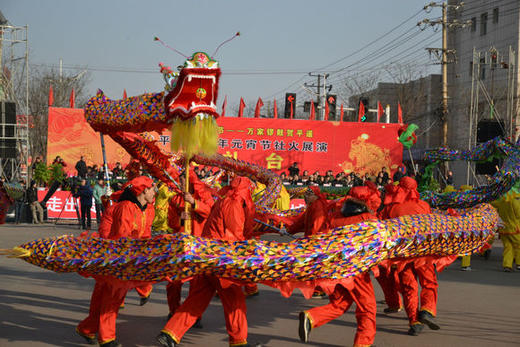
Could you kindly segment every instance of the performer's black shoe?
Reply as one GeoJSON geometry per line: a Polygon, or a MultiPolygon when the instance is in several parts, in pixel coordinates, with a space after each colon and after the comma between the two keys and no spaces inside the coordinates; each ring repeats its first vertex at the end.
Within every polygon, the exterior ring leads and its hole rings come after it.
{"type": "Polygon", "coordinates": [[[422,324],[413,324],[408,331],[408,335],[414,336],[418,336],[422,331],[424,329],[424,325],[422,324]]]}
{"type": "Polygon", "coordinates": [[[257,291],[253,293],[249,293],[245,292],[244,294],[246,298],[249,298],[254,297],[259,295],[259,291],[257,289],[257,291]]]}
{"type": "Polygon", "coordinates": [[[484,256],[485,260],[489,260],[491,253],[491,249],[487,249],[484,253],[484,256]]]}
{"type": "Polygon", "coordinates": [[[78,330],[78,328],[76,328],[76,333],[83,338],[84,338],[87,343],[88,344],[93,345],[97,344],[97,340],[96,339],[94,334],[94,336],[90,336],[83,333],[78,330]]]}
{"type": "Polygon", "coordinates": [[[100,347],[122,347],[122,343],[121,345],[118,341],[114,340],[112,340],[112,341],[105,343],[100,344],[100,347]]]}
{"type": "Polygon", "coordinates": [[[512,272],[512,268],[510,267],[504,267],[504,272],[512,272]]]}
{"type": "Polygon", "coordinates": [[[198,318],[194,324],[193,327],[197,329],[203,329],[203,324],[201,322],[201,318],[198,318]]]}
{"type": "Polygon", "coordinates": [[[147,297],[142,297],[141,296],[139,305],[141,306],[145,305],[149,300],[151,295],[150,293],[147,297]]]}
{"type": "Polygon", "coordinates": [[[162,332],[157,336],[156,340],[158,341],[161,346],[168,347],[174,347],[178,346],[178,345],[171,336],[163,332],[162,332]]]}
{"type": "Polygon", "coordinates": [[[318,290],[313,292],[312,297],[314,299],[322,299],[327,297],[327,294],[325,292],[318,290]]]}
{"type": "Polygon", "coordinates": [[[419,312],[419,316],[418,318],[420,322],[427,325],[430,329],[435,330],[439,330],[440,328],[440,326],[439,325],[435,323],[435,321],[434,317],[430,312],[422,310],[422,311],[419,312]]]}
{"type": "Polygon", "coordinates": [[[403,310],[403,308],[402,307],[396,308],[392,308],[388,307],[384,309],[384,313],[387,314],[397,313],[403,310]]]}
{"type": "Polygon", "coordinates": [[[311,329],[312,331],[312,326],[310,321],[306,313],[304,312],[300,312],[299,315],[299,336],[301,341],[304,342],[308,342],[309,340],[309,336],[311,329]]]}

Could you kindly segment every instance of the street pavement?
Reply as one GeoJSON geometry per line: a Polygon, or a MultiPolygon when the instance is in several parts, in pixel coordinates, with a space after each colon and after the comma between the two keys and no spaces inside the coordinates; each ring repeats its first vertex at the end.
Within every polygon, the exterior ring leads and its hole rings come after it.
{"type": "MultiPolygon", "coordinates": [[[[460,272],[460,260],[454,263],[439,276],[438,323],[442,326],[440,331],[425,330],[418,338],[406,335],[409,326],[404,312],[389,316],[382,313],[385,305],[378,303],[377,332],[375,343],[377,347],[408,346],[472,346],[520,346],[520,271],[509,273],[502,272],[501,263],[502,244],[496,240],[490,260],[486,261],[481,257],[472,257],[472,272],[460,272]]],[[[36,267],[21,260],[0,257],[0,346],[83,346],[83,340],[74,333],[75,327],[88,313],[90,295],[94,281],[75,274],[59,274],[36,267]]],[[[289,298],[284,298],[276,290],[260,285],[260,295],[247,300],[250,343],[260,343],[264,346],[303,346],[298,337],[298,314],[301,310],[328,303],[323,299],[305,300],[299,291],[289,298]]],[[[156,346],[155,337],[166,322],[167,309],[165,283],[155,285],[150,301],[144,306],[139,306],[137,294],[133,291],[128,294],[125,307],[118,316],[117,328],[118,340],[125,346],[156,346]]],[[[217,297],[211,303],[203,318],[204,329],[191,329],[182,340],[182,346],[227,346],[227,337],[221,304],[217,297]]],[[[25,224],[17,225],[7,224],[0,226],[0,248],[10,248],[30,240],[57,235],[80,233],[76,226],[47,224],[42,226],[25,224]]],[[[352,346],[356,327],[353,307],[345,315],[311,332],[309,346],[352,346]]],[[[383,296],[378,284],[373,280],[377,301],[382,300],[383,296]]]]}

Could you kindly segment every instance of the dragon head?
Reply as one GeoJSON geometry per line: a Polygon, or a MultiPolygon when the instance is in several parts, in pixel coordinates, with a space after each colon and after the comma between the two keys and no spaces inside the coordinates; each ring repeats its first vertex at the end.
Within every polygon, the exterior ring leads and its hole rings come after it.
{"type": "Polygon", "coordinates": [[[217,61],[213,60],[209,55],[203,52],[195,52],[192,56],[187,59],[179,73],[173,73],[170,68],[166,68],[161,64],[161,71],[167,81],[167,87],[168,93],[164,98],[165,111],[169,119],[179,118],[183,120],[189,120],[197,116],[202,117],[208,115],[218,119],[219,114],[217,111],[216,104],[218,93],[218,85],[221,72],[217,61]]]}

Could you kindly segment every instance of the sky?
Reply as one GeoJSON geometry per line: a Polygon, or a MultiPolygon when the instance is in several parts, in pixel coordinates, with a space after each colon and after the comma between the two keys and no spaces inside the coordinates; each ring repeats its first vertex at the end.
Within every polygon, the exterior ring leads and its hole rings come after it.
{"type": "Polygon", "coordinates": [[[383,70],[385,65],[402,62],[418,64],[426,72],[438,72],[438,65],[434,65],[423,48],[440,46],[440,32],[435,33],[432,27],[422,31],[415,24],[425,18],[435,18],[441,14],[438,8],[428,13],[422,10],[427,1],[409,0],[368,0],[364,1],[342,0],[273,0],[255,1],[249,0],[193,1],[155,0],[142,1],[128,0],[1,0],[0,9],[12,26],[28,25],[30,60],[31,68],[57,68],[61,58],[66,72],[79,72],[86,69],[90,72],[89,93],[94,94],[99,87],[111,98],[120,98],[125,88],[129,96],[163,90],[164,83],[158,67],[159,61],[176,68],[186,59],[152,40],[154,36],[160,37],[164,42],[187,55],[197,51],[205,51],[211,55],[217,46],[239,30],[242,35],[221,48],[215,57],[219,61],[222,72],[219,91],[219,105],[227,94],[229,105],[238,104],[240,96],[249,101],[262,97],[265,102],[276,98],[280,103],[286,92],[297,92],[299,100],[313,97],[303,86],[304,82],[315,83],[317,78],[308,77],[309,72],[328,72],[333,86],[332,92],[338,91],[349,76],[383,70]]]}

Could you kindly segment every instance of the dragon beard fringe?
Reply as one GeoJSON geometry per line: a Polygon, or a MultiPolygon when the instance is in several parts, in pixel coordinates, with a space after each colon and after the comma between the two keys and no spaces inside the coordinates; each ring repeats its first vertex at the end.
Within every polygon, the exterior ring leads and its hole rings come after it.
{"type": "Polygon", "coordinates": [[[176,119],[173,123],[171,129],[171,148],[173,152],[184,152],[187,157],[191,157],[195,154],[202,153],[208,155],[214,155],[217,151],[218,130],[216,121],[213,116],[205,114],[197,114],[196,116],[188,120],[176,119]]]}

